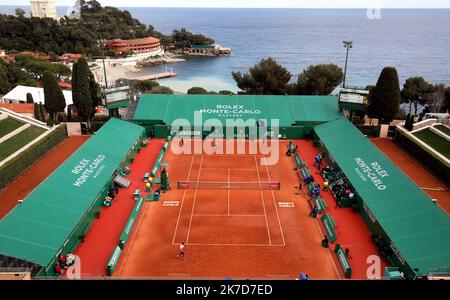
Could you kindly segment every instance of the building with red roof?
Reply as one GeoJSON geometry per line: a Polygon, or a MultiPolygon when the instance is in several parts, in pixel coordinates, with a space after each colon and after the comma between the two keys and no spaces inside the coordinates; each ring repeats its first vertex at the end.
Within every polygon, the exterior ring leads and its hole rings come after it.
{"type": "Polygon", "coordinates": [[[146,38],[126,40],[118,39],[110,40],[106,41],[106,48],[114,51],[119,54],[124,52],[143,53],[160,51],[161,49],[160,40],[156,38],[152,37],[148,37],[146,38]]]}

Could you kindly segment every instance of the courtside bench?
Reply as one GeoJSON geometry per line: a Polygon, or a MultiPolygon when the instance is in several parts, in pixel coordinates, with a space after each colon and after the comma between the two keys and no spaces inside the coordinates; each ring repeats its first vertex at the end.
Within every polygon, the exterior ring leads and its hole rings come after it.
{"type": "Polygon", "coordinates": [[[346,278],[351,278],[352,270],[350,263],[347,256],[346,257],[344,250],[339,246],[341,245],[337,244],[335,249],[335,253],[343,271],[346,278]]]}
{"type": "Polygon", "coordinates": [[[289,143],[289,148],[292,154],[296,153],[297,150],[296,147],[292,141],[289,143]]]}
{"type": "Polygon", "coordinates": [[[304,180],[308,177],[312,175],[308,168],[303,168],[299,170],[299,175],[302,180],[304,180]]]}
{"type": "Polygon", "coordinates": [[[324,199],[319,196],[312,200],[310,202],[312,209],[315,205],[319,214],[325,211],[328,206],[327,205],[324,199]]]}
{"type": "Polygon", "coordinates": [[[301,158],[298,154],[297,152],[294,156],[295,163],[295,167],[298,169],[300,169],[304,167],[307,167],[307,165],[301,158]]]}
{"type": "Polygon", "coordinates": [[[321,220],[327,236],[330,242],[333,243],[336,241],[337,237],[335,230],[336,224],[336,223],[333,217],[326,213],[321,217],[321,220]]]}

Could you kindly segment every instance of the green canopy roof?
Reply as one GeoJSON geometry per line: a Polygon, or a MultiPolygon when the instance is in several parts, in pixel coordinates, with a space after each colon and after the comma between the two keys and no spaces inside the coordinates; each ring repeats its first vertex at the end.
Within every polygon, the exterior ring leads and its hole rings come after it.
{"type": "Polygon", "coordinates": [[[265,119],[279,119],[280,126],[292,126],[296,121],[315,122],[321,122],[333,120],[340,116],[337,99],[335,96],[275,96],[257,95],[253,96],[235,95],[141,95],[134,117],[134,121],[161,121],[170,126],[174,120],[182,118],[186,119],[193,125],[194,115],[194,111],[201,111],[203,120],[214,118],[218,119],[225,125],[225,119],[241,119],[245,120],[252,119],[258,120],[265,119]]]}
{"type": "Polygon", "coordinates": [[[438,205],[434,204],[424,191],[423,191],[400,170],[375,146],[355,127],[346,119],[342,118],[315,127],[314,130],[333,158],[345,174],[365,204],[366,208],[378,222],[397,248],[400,254],[412,269],[418,268],[420,274],[426,274],[429,269],[450,266],[450,218],[438,205]]]}
{"type": "Polygon", "coordinates": [[[47,266],[55,256],[99,195],[119,165],[124,159],[143,133],[143,128],[134,124],[112,118],[101,129],[33,191],[19,205],[0,221],[0,254],[25,260],[43,266],[47,266]]]}

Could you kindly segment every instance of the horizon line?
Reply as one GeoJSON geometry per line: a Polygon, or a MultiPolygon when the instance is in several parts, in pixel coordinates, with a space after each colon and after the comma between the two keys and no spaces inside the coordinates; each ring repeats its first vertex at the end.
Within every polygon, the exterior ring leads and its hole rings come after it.
{"type": "MultiPolygon", "coordinates": [[[[162,8],[177,9],[181,8],[192,9],[314,9],[321,10],[334,9],[357,10],[379,9],[386,10],[419,10],[417,9],[426,10],[450,10],[450,5],[447,7],[390,7],[382,8],[352,7],[215,7],[193,6],[190,7],[186,6],[119,6],[105,5],[101,7],[129,8],[162,8]]],[[[29,4],[9,5],[11,4],[0,4],[0,6],[19,7],[31,7],[31,5],[29,4]]],[[[58,5],[55,7],[72,7],[69,5],[58,5]]]]}

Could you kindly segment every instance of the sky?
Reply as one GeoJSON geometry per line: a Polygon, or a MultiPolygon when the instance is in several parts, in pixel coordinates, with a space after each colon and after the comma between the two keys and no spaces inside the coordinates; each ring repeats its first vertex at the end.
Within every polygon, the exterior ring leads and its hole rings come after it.
{"type": "MultiPolygon", "coordinates": [[[[243,8],[450,8],[450,0],[313,0],[315,1],[307,0],[99,0],[102,5],[121,7],[220,7],[243,8]]],[[[0,0],[0,5],[29,5],[29,0],[0,0]]],[[[57,6],[72,6],[76,0],[56,0],[57,6]]]]}

